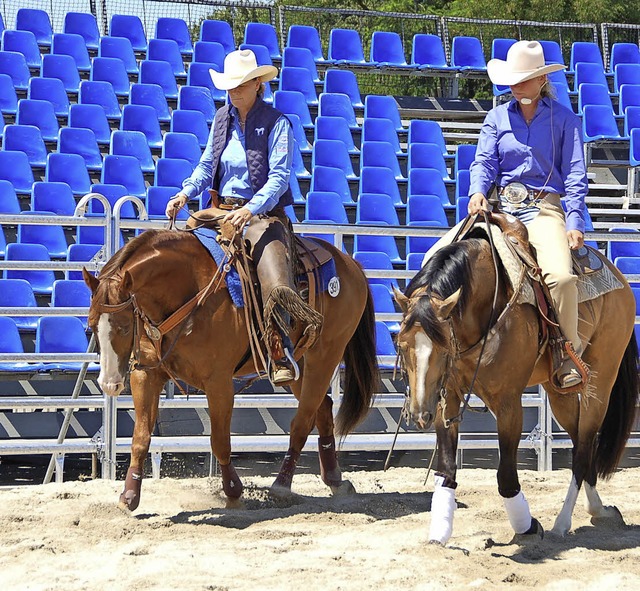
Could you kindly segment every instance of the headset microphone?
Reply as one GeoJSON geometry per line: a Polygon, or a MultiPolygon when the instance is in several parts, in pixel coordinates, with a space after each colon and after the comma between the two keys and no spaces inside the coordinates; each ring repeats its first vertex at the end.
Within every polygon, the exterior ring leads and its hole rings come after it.
{"type": "Polygon", "coordinates": [[[528,105],[532,104],[533,100],[527,97],[523,97],[520,101],[523,105],[528,105]]]}

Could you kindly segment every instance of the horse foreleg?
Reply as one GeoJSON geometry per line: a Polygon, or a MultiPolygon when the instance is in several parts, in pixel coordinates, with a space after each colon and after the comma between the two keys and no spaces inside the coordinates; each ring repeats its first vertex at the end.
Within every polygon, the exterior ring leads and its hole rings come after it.
{"type": "MultiPolygon", "coordinates": [[[[455,493],[457,486],[456,478],[457,468],[456,458],[459,432],[459,423],[455,422],[446,427],[444,423],[441,410],[439,410],[435,422],[438,452],[437,453],[437,470],[434,476],[434,482],[435,486],[431,502],[431,520],[429,534],[429,543],[446,544],[452,535],[454,513],[456,508],[455,493]]],[[[448,420],[457,414],[459,406],[449,404],[446,409],[448,420]]]]}
{"type": "Polygon", "coordinates": [[[211,434],[210,438],[212,451],[220,466],[222,478],[223,491],[228,498],[234,500],[241,496],[243,489],[242,483],[231,461],[231,452],[230,431],[234,394],[233,384],[231,381],[227,384],[214,383],[206,389],[211,427],[211,434]]]}
{"type": "Polygon", "coordinates": [[[126,476],[124,489],[119,498],[119,505],[123,508],[132,511],[139,506],[145,459],[148,453],[152,433],[156,422],[158,411],[159,395],[166,380],[166,376],[157,372],[147,372],[136,370],[131,373],[130,382],[135,411],[135,422],[132,440],[130,463],[126,476]]]}

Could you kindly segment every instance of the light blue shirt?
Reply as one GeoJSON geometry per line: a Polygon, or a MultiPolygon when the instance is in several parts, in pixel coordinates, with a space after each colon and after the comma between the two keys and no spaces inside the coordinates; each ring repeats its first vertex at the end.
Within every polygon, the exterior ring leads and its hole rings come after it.
{"type": "Polygon", "coordinates": [[[583,214],[588,187],[583,151],[583,145],[580,119],[569,109],[554,100],[545,97],[539,100],[536,111],[530,125],[527,124],[515,99],[489,111],[481,129],[475,159],[470,168],[470,195],[479,192],[487,196],[493,182],[502,187],[511,182],[521,182],[531,190],[557,193],[565,196],[567,230],[578,230],[584,233],[585,225],[583,214]]]}
{"type": "MultiPolygon", "coordinates": [[[[220,173],[219,196],[236,197],[250,200],[245,206],[255,215],[271,211],[278,203],[280,198],[286,191],[289,186],[294,142],[292,128],[286,117],[280,117],[276,122],[268,138],[269,159],[269,172],[266,184],[254,194],[250,181],[245,148],[245,136],[240,126],[236,107],[231,107],[230,112],[232,121],[229,138],[220,160],[220,173]]],[[[207,145],[198,164],[190,177],[183,182],[182,192],[191,200],[205,190],[211,187],[214,173],[212,169],[214,125],[212,125],[207,145]]]]}

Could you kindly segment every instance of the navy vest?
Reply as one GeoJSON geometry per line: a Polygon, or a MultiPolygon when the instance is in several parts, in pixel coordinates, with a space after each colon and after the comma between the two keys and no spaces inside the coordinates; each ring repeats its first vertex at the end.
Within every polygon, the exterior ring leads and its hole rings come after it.
{"type": "MultiPolygon", "coordinates": [[[[268,105],[258,97],[247,115],[245,126],[245,147],[250,181],[254,193],[261,189],[267,182],[269,170],[269,153],[268,138],[276,122],[283,114],[274,108],[268,105]]],[[[230,105],[225,105],[216,112],[214,123],[213,151],[212,164],[213,177],[212,188],[218,191],[219,183],[218,169],[222,153],[227,144],[231,125],[230,105]]],[[[289,186],[279,200],[278,207],[282,207],[293,204],[293,197],[289,186]]]]}

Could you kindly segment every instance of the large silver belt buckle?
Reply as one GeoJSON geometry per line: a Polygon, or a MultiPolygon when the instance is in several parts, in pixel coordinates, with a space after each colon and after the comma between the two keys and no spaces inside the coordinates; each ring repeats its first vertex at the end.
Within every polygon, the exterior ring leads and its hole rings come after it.
{"type": "Polygon", "coordinates": [[[529,196],[529,191],[524,184],[517,182],[513,182],[505,186],[502,191],[501,196],[509,203],[515,205],[523,203],[529,196]]]}

